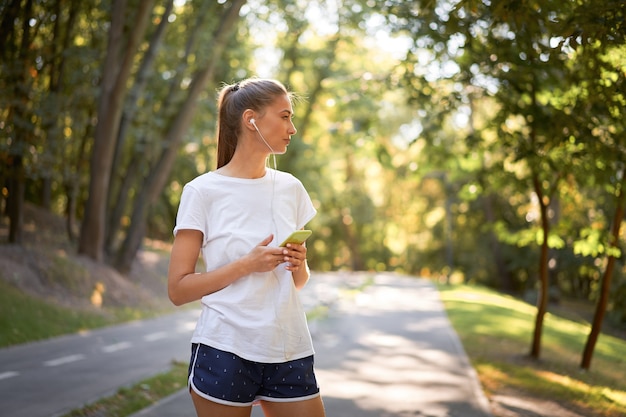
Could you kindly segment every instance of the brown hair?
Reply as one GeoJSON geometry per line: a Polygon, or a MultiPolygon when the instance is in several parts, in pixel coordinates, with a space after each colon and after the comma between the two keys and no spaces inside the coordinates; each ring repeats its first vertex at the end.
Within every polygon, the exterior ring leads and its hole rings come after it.
{"type": "Polygon", "coordinates": [[[291,101],[294,95],[288,91],[283,84],[278,81],[269,79],[250,78],[234,84],[224,86],[219,93],[218,102],[217,141],[217,168],[224,166],[231,160],[236,148],[238,137],[241,132],[241,116],[245,110],[250,109],[260,113],[279,96],[288,95],[291,101]]]}

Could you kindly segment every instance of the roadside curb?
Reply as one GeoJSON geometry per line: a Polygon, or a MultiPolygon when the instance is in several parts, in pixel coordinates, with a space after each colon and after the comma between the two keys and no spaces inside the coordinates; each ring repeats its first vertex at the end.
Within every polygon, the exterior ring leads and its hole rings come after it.
{"type": "Polygon", "coordinates": [[[169,403],[173,401],[178,401],[183,396],[188,395],[188,391],[186,387],[168,396],[163,398],[149,406],[129,416],[130,417],[140,417],[150,415],[154,410],[165,407],[169,403]]]}

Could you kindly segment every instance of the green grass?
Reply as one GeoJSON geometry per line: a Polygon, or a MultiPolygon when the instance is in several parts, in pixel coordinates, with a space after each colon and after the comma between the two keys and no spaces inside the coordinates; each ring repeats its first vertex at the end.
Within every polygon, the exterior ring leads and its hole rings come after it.
{"type": "Polygon", "coordinates": [[[108,320],[100,315],[85,313],[81,313],[49,304],[24,294],[4,281],[0,280],[0,347],[43,339],[107,325],[108,320]]]}
{"type": "Polygon", "coordinates": [[[595,416],[614,417],[626,415],[626,341],[602,334],[597,342],[590,371],[584,372],[579,366],[590,328],[588,324],[571,321],[548,313],[545,318],[542,339],[540,361],[531,360],[529,356],[536,312],[535,307],[511,297],[481,288],[465,286],[440,286],[440,293],[453,326],[458,333],[466,351],[476,369],[487,395],[507,386],[522,390],[534,396],[546,398],[565,404],[586,409],[595,416]]]}
{"type": "Polygon", "coordinates": [[[46,339],[57,336],[74,333],[120,323],[154,316],[157,312],[138,309],[124,308],[107,309],[102,311],[76,310],[61,307],[27,295],[0,279],[0,347],[46,339]]]}
{"type": "Polygon", "coordinates": [[[174,362],[170,371],[162,373],[129,387],[121,388],[115,395],[103,399],[80,409],[74,410],[62,417],[93,417],[106,415],[107,416],[127,416],[135,413],[149,406],[159,400],[182,389],[186,384],[187,368],[187,364],[179,362],[174,362]]]}

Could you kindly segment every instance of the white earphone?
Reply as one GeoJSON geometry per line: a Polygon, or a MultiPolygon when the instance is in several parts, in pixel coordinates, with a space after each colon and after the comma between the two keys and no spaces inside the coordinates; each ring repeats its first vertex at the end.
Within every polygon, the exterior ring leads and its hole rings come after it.
{"type": "MultiPolygon", "coordinates": [[[[256,124],[256,122],[254,118],[251,118],[249,121],[254,127],[258,133],[261,139],[264,143],[269,149],[271,153],[275,160],[274,150],[273,149],[268,143],[261,132],[260,131],[256,124]]],[[[276,164],[274,160],[274,164],[276,167],[276,164]]]]}

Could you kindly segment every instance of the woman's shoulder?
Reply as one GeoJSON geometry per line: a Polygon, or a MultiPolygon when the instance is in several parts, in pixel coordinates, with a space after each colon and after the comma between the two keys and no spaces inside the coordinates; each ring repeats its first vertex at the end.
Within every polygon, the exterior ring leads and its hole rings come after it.
{"type": "Polygon", "coordinates": [[[276,183],[285,191],[301,193],[303,192],[306,193],[306,188],[302,181],[294,175],[288,172],[280,171],[276,171],[276,183]]]}
{"type": "Polygon", "coordinates": [[[277,170],[273,170],[276,178],[286,182],[300,183],[300,181],[296,176],[289,172],[277,170]]]}
{"type": "Polygon", "coordinates": [[[220,176],[215,174],[213,171],[209,171],[194,178],[185,184],[185,187],[199,189],[209,187],[214,184],[218,181],[220,176]]]}

